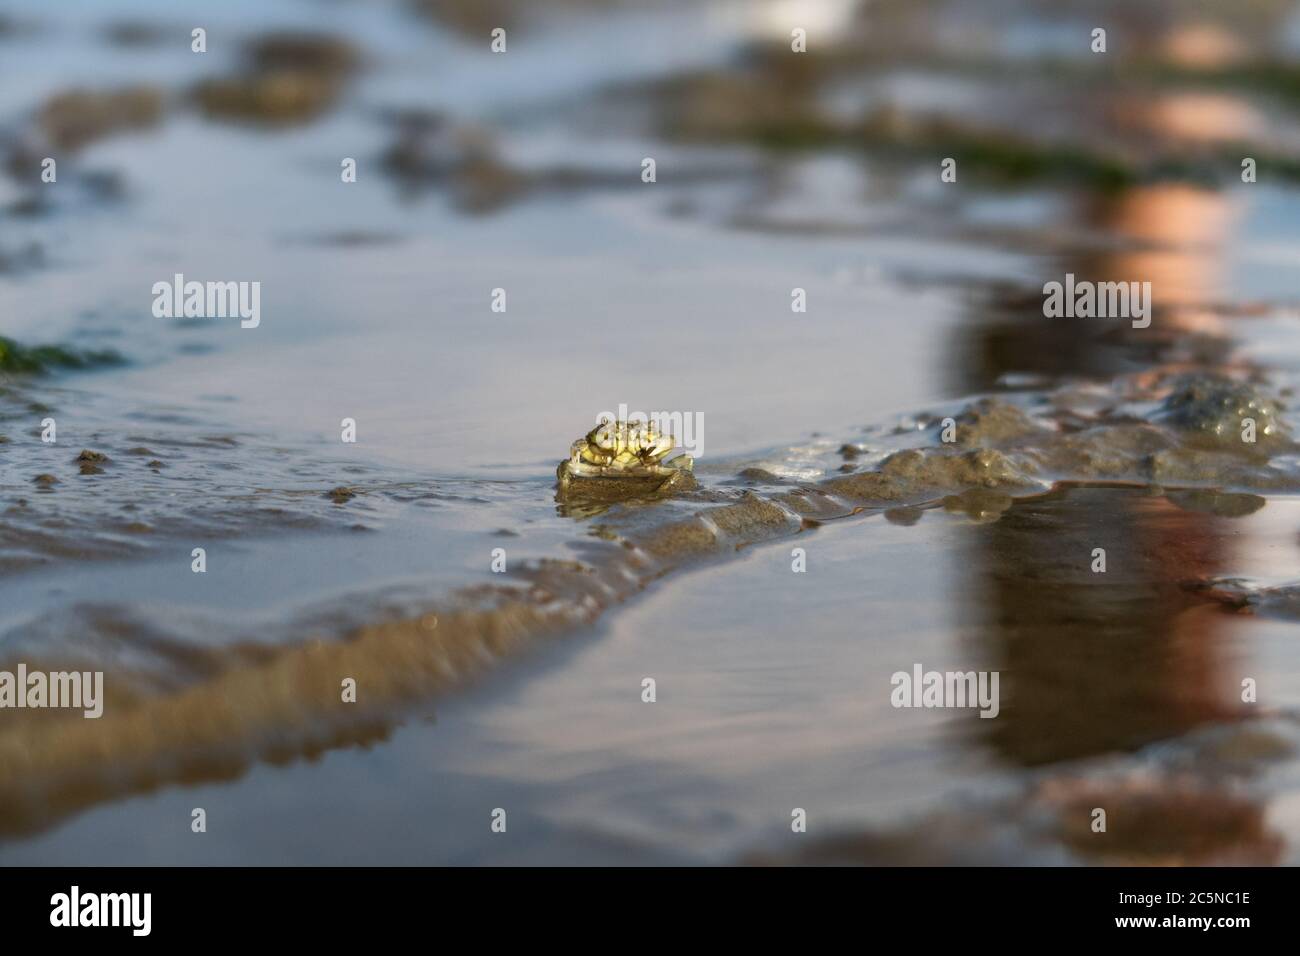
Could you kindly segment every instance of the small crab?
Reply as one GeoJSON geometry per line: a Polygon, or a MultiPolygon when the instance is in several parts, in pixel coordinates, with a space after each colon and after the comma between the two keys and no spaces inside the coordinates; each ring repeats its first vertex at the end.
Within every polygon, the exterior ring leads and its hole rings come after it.
{"type": "Polygon", "coordinates": [[[667,461],[663,460],[676,444],[672,435],[660,433],[648,422],[631,421],[619,422],[602,421],[585,436],[572,444],[570,457],[559,465],[557,476],[561,492],[566,493],[576,481],[583,491],[610,498],[630,497],[640,493],[662,494],[688,485],[694,461],[685,453],[667,461]]]}

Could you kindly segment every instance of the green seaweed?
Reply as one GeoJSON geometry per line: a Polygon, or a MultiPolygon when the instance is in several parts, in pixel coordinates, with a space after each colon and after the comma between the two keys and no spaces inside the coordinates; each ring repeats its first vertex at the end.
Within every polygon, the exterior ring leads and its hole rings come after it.
{"type": "Polygon", "coordinates": [[[114,350],[82,350],[59,345],[24,346],[4,336],[0,336],[0,372],[27,374],[39,374],[58,368],[79,370],[112,365],[123,364],[124,358],[114,350]]]}
{"type": "Polygon", "coordinates": [[[1166,63],[1142,64],[1134,68],[1132,72],[1165,85],[1178,85],[1214,89],[1226,89],[1275,97],[1292,107],[1300,104],[1300,66],[1279,60],[1259,60],[1207,68],[1189,67],[1166,63]]]}
{"type": "Polygon", "coordinates": [[[1138,178],[1137,171],[1122,161],[1070,145],[1047,145],[1013,140],[999,136],[970,136],[949,141],[948,152],[963,169],[989,178],[1010,182],[1057,180],[1081,182],[1103,189],[1120,189],[1134,184],[1138,178]]]}

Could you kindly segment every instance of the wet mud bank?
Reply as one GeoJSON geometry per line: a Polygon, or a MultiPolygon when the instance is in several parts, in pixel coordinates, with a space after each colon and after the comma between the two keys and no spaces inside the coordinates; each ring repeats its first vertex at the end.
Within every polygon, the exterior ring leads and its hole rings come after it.
{"type": "MultiPolygon", "coordinates": [[[[1157,496],[1218,514],[1249,513],[1250,490],[1300,491],[1300,478],[1278,453],[1293,449],[1275,402],[1248,385],[1216,377],[1176,378],[1149,388],[1146,418],[1127,412],[1077,427],[1078,413],[1045,399],[1022,406],[995,399],[980,400],[916,433],[916,447],[873,453],[845,442],[854,471],[803,483],[750,467],[726,482],[715,481],[667,500],[557,504],[589,532],[573,544],[577,559],[535,558],[511,568],[503,584],[466,587],[409,615],[355,628],[339,639],[215,652],[202,676],[178,688],[117,691],[149,684],[117,669],[103,718],[89,722],[45,714],[8,724],[0,742],[0,826],[11,836],[41,829],[86,806],[171,784],[236,777],[254,763],[308,758],[326,749],[380,740],[410,714],[546,638],[580,630],[665,576],[761,543],[804,535],[825,522],[878,513],[903,524],[934,508],[976,522],[1006,520],[1016,500],[1040,498],[1069,482],[1107,501],[1116,494],[1157,496]],[[1249,412],[1267,423],[1260,444],[1243,448],[1235,430],[1240,416],[1249,412]],[[349,678],[357,683],[356,703],[346,702],[341,688],[349,678]]],[[[1136,635],[1165,600],[1195,602],[1197,590],[1174,583],[1164,597],[1140,578],[1129,591],[1111,592],[1097,614],[1108,619],[1129,612],[1136,635]]],[[[1178,726],[1125,727],[1118,738],[1091,741],[1064,727],[1061,735],[1092,753],[1177,732],[1178,726]]],[[[1032,765],[1035,742],[1040,718],[1018,743],[1019,720],[998,721],[1001,744],[1032,765]]],[[[1061,559],[1068,569],[1086,569],[1092,552],[1081,538],[1076,556],[1061,559]]],[[[1043,541],[1042,528],[1034,531],[1014,552],[1035,551],[1043,541]]],[[[52,659],[27,662],[48,671],[69,662],[52,659]]],[[[1058,631],[1065,622],[1040,620],[1035,625],[1058,631]]],[[[1139,680],[1133,693],[1160,693],[1139,680]]],[[[1050,674],[1027,686],[1055,686],[1050,674]]],[[[1061,587],[1076,587],[1078,574],[1069,574],[1061,587]]],[[[1050,652],[1038,663],[1058,670],[1050,652]]]]}

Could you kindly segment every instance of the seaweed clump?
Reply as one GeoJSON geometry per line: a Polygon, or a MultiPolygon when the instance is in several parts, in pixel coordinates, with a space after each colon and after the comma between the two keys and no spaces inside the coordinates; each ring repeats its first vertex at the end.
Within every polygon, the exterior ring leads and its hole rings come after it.
{"type": "Polygon", "coordinates": [[[120,354],[113,350],[79,350],[60,345],[23,346],[9,338],[0,335],[0,372],[23,374],[40,374],[56,368],[73,369],[84,369],[109,365],[123,364],[124,360],[120,354]]]}
{"type": "Polygon", "coordinates": [[[245,70],[239,74],[205,80],[196,87],[194,95],[200,109],[210,118],[276,125],[286,125],[314,120],[334,106],[346,80],[361,64],[361,55],[345,40],[326,35],[284,33],[267,35],[250,43],[245,50],[245,70]]]}

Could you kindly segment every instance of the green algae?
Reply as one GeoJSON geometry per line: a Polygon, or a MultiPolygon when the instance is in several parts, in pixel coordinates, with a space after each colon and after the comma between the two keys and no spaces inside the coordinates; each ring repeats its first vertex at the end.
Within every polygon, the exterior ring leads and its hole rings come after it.
{"type": "Polygon", "coordinates": [[[1146,173],[1135,164],[1075,142],[1043,143],[1007,135],[1003,131],[964,129],[937,123],[934,128],[912,137],[892,136],[878,126],[868,125],[862,132],[867,146],[887,151],[908,159],[938,153],[956,160],[960,169],[997,184],[1060,182],[1088,185],[1102,192],[1120,190],[1134,185],[1154,172],[1146,173]]]}
{"type": "Polygon", "coordinates": [[[60,345],[24,346],[4,336],[0,336],[0,372],[23,374],[40,374],[56,369],[82,370],[123,364],[125,359],[115,350],[83,350],[60,345]]]}

